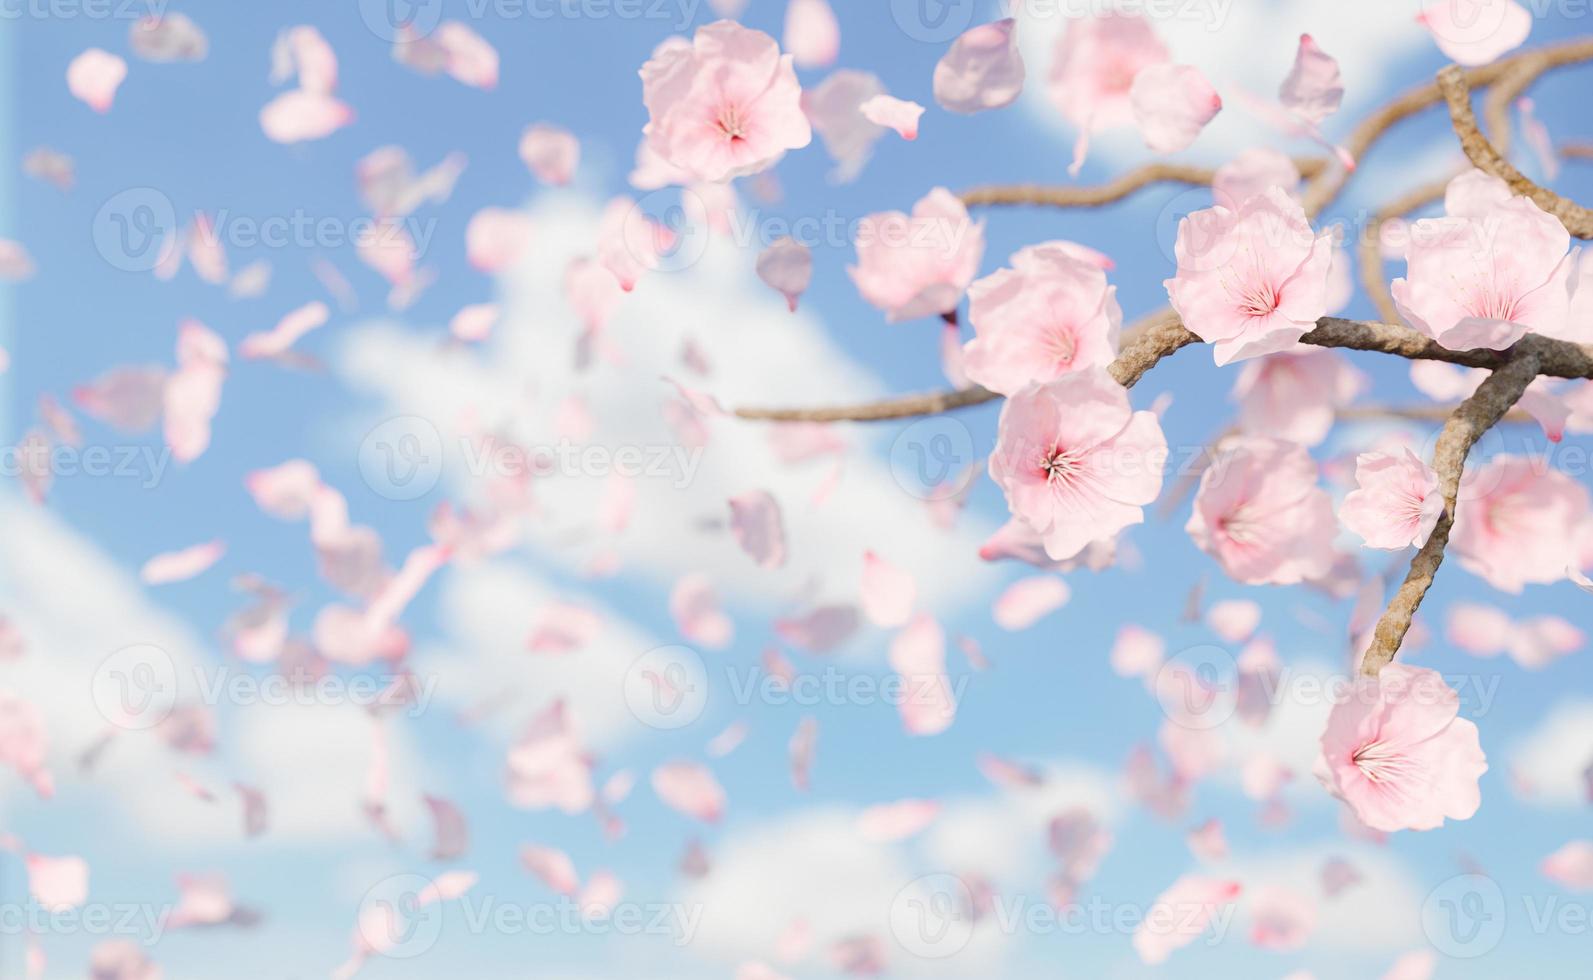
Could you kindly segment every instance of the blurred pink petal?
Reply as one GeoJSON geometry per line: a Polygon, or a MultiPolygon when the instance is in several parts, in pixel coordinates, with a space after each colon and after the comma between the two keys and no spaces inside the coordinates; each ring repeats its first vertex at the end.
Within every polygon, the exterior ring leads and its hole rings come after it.
{"type": "Polygon", "coordinates": [[[903,626],[911,615],[917,596],[917,583],[911,573],[887,561],[870,550],[864,552],[860,597],[862,611],[875,625],[886,628],[903,626]]]}
{"type": "Polygon", "coordinates": [[[1321,49],[1309,34],[1301,34],[1295,61],[1290,73],[1280,87],[1279,98],[1283,106],[1311,124],[1319,124],[1338,110],[1343,101],[1344,89],[1337,61],[1321,49]]]}
{"type": "Polygon", "coordinates": [[[924,830],[940,812],[941,804],[934,800],[906,799],[895,802],[871,806],[864,809],[857,819],[857,829],[862,836],[872,841],[890,843],[907,839],[924,830]]]}
{"type": "Polygon", "coordinates": [[[72,95],[87,104],[95,111],[103,114],[110,110],[117,90],[127,75],[127,66],[125,60],[100,48],[89,48],[78,55],[69,63],[66,75],[68,87],[72,95]]]}
{"type": "Polygon", "coordinates": [[[1133,945],[1143,963],[1154,965],[1165,962],[1172,952],[1195,941],[1202,935],[1213,918],[1236,900],[1241,890],[1239,882],[1186,874],[1157,897],[1133,936],[1133,945]]]}
{"type": "Polygon", "coordinates": [[[992,611],[996,624],[1007,631],[1020,631],[1028,628],[1067,603],[1071,593],[1065,581],[1053,576],[1033,576],[1013,582],[996,600],[992,611]]]}
{"type": "Polygon", "coordinates": [[[796,312],[800,296],[806,291],[811,281],[813,271],[811,249],[787,237],[775,241],[759,255],[756,267],[757,274],[761,280],[785,296],[792,313],[796,312]]]}
{"type": "Polygon", "coordinates": [[[799,67],[808,68],[828,67],[838,58],[840,43],[840,30],[834,13],[827,0],[788,0],[784,26],[783,45],[799,67]]]}
{"type": "Polygon", "coordinates": [[[758,566],[771,569],[784,566],[787,555],[786,537],[780,506],[773,496],[763,491],[750,491],[729,500],[731,532],[740,547],[758,566]]]}
{"type": "Polygon", "coordinates": [[[971,28],[956,39],[936,66],[933,78],[933,89],[936,102],[949,111],[966,114],[1001,108],[1015,102],[1022,90],[1025,79],[1025,69],[1015,32],[1016,20],[1008,18],[971,28]]]}
{"type": "Polygon", "coordinates": [[[175,551],[159,554],[146,561],[141,569],[140,576],[144,584],[155,585],[184,581],[199,575],[217,562],[226,553],[226,543],[220,539],[175,551]]]}
{"type": "Polygon", "coordinates": [[[922,105],[883,94],[874,96],[860,104],[859,110],[865,118],[874,123],[894,130],[905,140],[912,141],[917,139],[920,119],[925,110],[922,105]]]}
{"type": "Polygon", "coordinates": [[[544,123],[537,123],[527,128],[522,135],[519,146],[519,155],[527,167],[540,181],[555,186],[565,186],[572,180],[580,159],[580,143],[574,135],[563,128],[544,123]]]}
{"type": "Polygon", "coordinates": [[[717,823],[723,815],[725,807],[725,793],[708,769],[703,764],[687,761],[673,761],[653,769],[651,783],[655,793],[664,804],[686,816],[709,823],[717,823]]]}

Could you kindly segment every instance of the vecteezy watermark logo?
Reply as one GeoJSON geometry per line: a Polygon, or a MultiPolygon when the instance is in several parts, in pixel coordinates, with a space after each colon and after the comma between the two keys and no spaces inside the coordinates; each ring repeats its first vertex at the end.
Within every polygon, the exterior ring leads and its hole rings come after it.
{"type": "Polygon", "coordinates": [[[1506,900],[1501,888],[1492,878],[1478,874],[1463,874],[1449,879],[1430,892],[1421,909],[1422,928],[1434,947],[1446,956],[1457,958],[1478,958],[1495,949],[1502,939],[1507,923],[1506,900]]]}
{"type": "Polygon", "coordinates": [[[645,195],[626,213],[621,233],[622,241],[630,258],[640,268],[671,273],[693,267],[705,254],[709,246],[711,217],[708,204],[700,195],[688,188],[676,190],[658,190],[645,195]]]}
{"type": "Polygon", "coordinates": [[[369,488],[382,497],[396,501],[414,500],[430,492],[440,479],[444,463],[442,439],[438,429],[428,420],[418,416],[399,416],[386,421],[370,431],[361,443],[358,459],[362,477],[369,488]]]}
{"type": "Polygon", "coordinates": [[[650,650],[638,658],[626,672],[623,682],[624,700],[632,715],[644,724],[655,729],[670,730],[681,728],[697,720],[705,710],[708,697],[708,686],[705,666],[700,656],[692,649],[682,646],[664,646],[650,650]]]}
{"type": "Polygon", "coordinates": [[[1155,694],[1165,715],[1176,724],[1193,730],[1209,730],[1220,726],[1233,716],[1237,705],[1236,690],[1237,662],[1226,649],[1212,645],[1198,645],[1181,650],[1163,663],[1155,678],[1155,694]]]}
{"type": "Polygon", "coordinates": [[[92,678],[91,697],[101,716],[114,726],[129,730],[145,730],[159,725],[171,714],[178,696],[177,672],[173,660],[163,649],[152,644],[137,644],[122,648],[108,655],[100,664],[92,678]]]}
{"type": "Polygon", "coordinates": [[[0,0],[0,22],[22,20],[119,20],[136,21],[146,17],[159,17],[164,15],[168,0],[0,0]]]}
{"type": "Polygon", "coordinates": [[[897,893],[890,908],[890,929],[897,943],[907,952],[924,959],[944,959],[961,951],[973,936],[975,911],[972,891],[960,877],[945,872],[920,877],[910,882],[897,893]]]}
{"type": "Polygon", "coordinates": [[[975,453],[971,431],[960,421],[947,415],[920,419],[903,430],[893,442],[890,457],[891,471],[898,485],[906,492],[922,500],[947,500],[960,494],[975,476],[975,453]]]}
{"type": "Polygon", "coordinates": [[[965,31],[972,25],[977,0],[891,0],[890,4],[892,16],[899,28],[909,37],[920,42],[936,44],[947,42],[965,31]]]}
{"type": "Polygon", "coordinates": [[[428,36],[436,29],[441,19],[443,0],[359,0],[360,15],[369,29],[384,41],[410,40],[428,36]]]}
{"type": "Polygon", "coordinates": [[[138,187],[122,191],[108,199],[97,212],[92,227],[92,236],[97,252],[115,268],[130,272],[149,272],[159,264],[170,249],[176,247],[178,228],[177,216],[171,199],[154,188],[138,187]]]}
{"type": "Polygon", "coordinates": [[[417,874],[398,874],[382,880],[366,892],[358,908],[357,929],[359,943],[370,952],[395,959],[408,959],[422,955],[435,945],[442,930],[443,912],[440,902],[424,900],[425,896],[437,888],[432,880],[417,874]]]}

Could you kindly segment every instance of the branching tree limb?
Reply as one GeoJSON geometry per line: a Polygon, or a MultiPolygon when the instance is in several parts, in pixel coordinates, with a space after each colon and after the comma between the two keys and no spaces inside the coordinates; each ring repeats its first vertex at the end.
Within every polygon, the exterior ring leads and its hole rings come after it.
{"type": "Polygon", "coordinates": [[[1414,617],[1441,564],[1453,524],[1465,459],[1482,435],[1505,417],[1539,373],[1538,356],[1529,350],[1516,352],[1505,365],[1489,376],[1471,397],[1464,401],[1445,424],[1439,436],[1431,465],[1437,474],[1446,506],[1427,541],[1412,560],[1411,568],[1376,626],[1374,637],[1362,661],[1362,672],[1373,677],[1395,658],[1414,617]]]}
{"type": "Polygon", "coordinates": [[[1464,72],[1456,66],[1448,66],[1439,73],[1439,86],[1446,98],[1453,126],[1467,157],[1480,169],[1505,181],[1515,193],[1527,197],[1545,211],[1556,216],[1573,236],[1584,239],[1593,238],[1593,212],[1586,208],[1538,184],[1525,176],[1509,162],[1479,129],[1470,101],[1470,89],[1464,72]]]}
{"type": "MultiPolygon", "coordinates": [[[[985,206],[1034,205],[1067,208],[1090,208],[1116,203],[1144,188],[1159,183],[1176,183],[1197,187],[1211,187],[1216,172],[1211,168],[1163,162],[1155,162],[1135,169],[1105,184],[1094,186],[1046,185],[994,185],[970,189],[960,196],[968,207],[985,206]]],[[[1327,168],[1326,161],[1315,158],[1299,158],[1294,161],[1302,176],[1313,177],[1327,168]]]]}

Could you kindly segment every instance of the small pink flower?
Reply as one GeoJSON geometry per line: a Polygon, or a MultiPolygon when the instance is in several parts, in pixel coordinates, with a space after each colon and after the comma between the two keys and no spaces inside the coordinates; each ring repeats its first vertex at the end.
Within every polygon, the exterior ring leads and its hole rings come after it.
{"type": "Polygon", "coordinates": [[[1047,383],[1025,388],[1007,401],[1000,418],[997,445],[988,465],[993,480],[1003,489],[1011,512],[1041,536],[1047,554],[1056,561],[1074,557],[1093,542],[1109,540],[1125,527],[1143,522],[1143,509],[1160,493],[1167,445],[1155,413],[1132,410],[1126,390],[1101,369],[1070,373],[1047,383]]]}
{"type": "Polygon", "coordinates": [[[1012,396],[1031,382],[1045,382],[1072,371],[1109,366],[1117,354],[1122,314],[1111,285],[1098,265],[1082,260],[1069,242],[1051,242],[1025,248],[1012,257],[1012,269],[1003,269],[974,283],[969,290],[969,317],[976,335],[965,347],[964,368],[969,379],[993,391],[1012,396]]]}
{"type": "Polygon", "coordinates": [[[1356,474],[1358,488],[1347,495],[1340,507],[1340,517],[1345,527],[1363,538],[1368,547],[1393,550],[1423,546],[1444,509],[1444,499],[1439,490],[1437,474],[1406,448],[1402,457],[1384,453],[1363,453],[1357,457],[1356,474]]]}
{"type": "Polygon", "coordinates": [[[1389,832],[1406,829],[1425,830],[1441,827],[1445,819],[1469,819],[1481,804],[1479,779],[1488,768],[1475,723],[1459,717],[1459,697],[1436,671],[1396,663],[1385,667],[1377,677],[1360,676],[1333,709],[1321,740],[1322,754],[1317,764],[1317,775],[1329,792],[1346,802],[1360,821],[1374,830],[1389,832]]]}
{"type": "Polygon", "coordinates": [[[1214,346],[1214,361],[1219,367],[1235,360],[1275,353],[1291,348],[1328,310],[1328,279],[1332,258],[1331,233],[1314,233],[1301,206],[1278,187],[1269,187],[1233,210],[1220,206],[1192,213],[1181,220],[1175,247],[1178,264],[1177,276],[1165,282],[1172,304],[1190,330],[1214,346]]]}
{"type": "Polygon", "coordinates": [[[715,182],[763,171],[778,161],[786,151],[806,146],[811,140],[811,128],[800,106],[801,93],[790,54],[782,56],[773,37],[730,21],[720,21],[698,29],[692,44],[664,45],[641,69],[645,102],[651,118],[644,130],[651,148],[666,161],[703,181],[715,182]]]}
{"type": "Polygon", "coordinates": [[[1218,560],[1231,578],[1247,584],[1293,584],[1327,574],[1336,556],[1331,545],[1338,529],[1329,495],[1317,485],[1317,465],[1302,446],[1280,440],[1245,436],[1229,443],[1220,451],[1202,477],[1186,529],[1198,546],[1218,560]]]}
{"type": "Polygon", "coordinates": [[[1565,579],[1567,568],[1581,566],[1580,545],[1593,513],[1588,490],[1565,473],[1542,466],[1536,459],[1501,454],[1463,479],[1450,546],[1465,567],[1501,590],[1519,594],[1526,583],[1549,584],[1565,579]]]}
{"type": "Polygon", "coordinates": [[[1169,51],[1157,36],[1149,21],[1137,15],[1115,12],[1072,20],[1057,44],[1048,84],[1049,96],[1066,119],[1081,130],[1069,172],[1076,175],[1085,158],[1091,133],[1134,124],[1135,119],[1131,93],[1134,82],[1142,69],[1171,61],[1169,51]]]}
{"type": "MultiPolygon", "coordinates": [[[[1410,326],[1451,350],[1510,347],[1531,329],[1553,334],[1564,329],[1570,306],[1569,279],[1572,267],[1569,234],[1560,222],[1525,197],[1512,197],[1479,213],[1419,220],[1412,225],[1406,252],[1408,275],[1393,281],[1390,289],[1396,306],[1410,326]]],[[[1469,196],[1465,200],[1481,209],[1481,201],[1469,196]]]]}
{"type": "Polygon", "coordinates": [[[944,188],[936,188],[916,203],[911,216],[896,211],[871,214],[860,221],[855,240],[859,263],[848,270],[864,299],[885,312],[890,323],[953,312],[976,274],[984,249],[983,222],[973,222],[961,200],[944,188]]]}
{"type": "Polygon", "coordinates": [[[1335,351],[1304,347],[1248,361],[1240,372],[1232,393],[1239,404],[1240,428],[1249,433],[1271,435],[1307,446],[1317,445],[1325,439],[1336,420],[1338,408],[1351,404],[1367,386],[1367,377],[1335,351]]]}

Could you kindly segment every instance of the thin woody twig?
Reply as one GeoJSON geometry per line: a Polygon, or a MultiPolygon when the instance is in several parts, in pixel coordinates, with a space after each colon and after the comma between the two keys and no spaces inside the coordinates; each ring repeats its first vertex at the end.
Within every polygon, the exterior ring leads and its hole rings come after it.
{"type": "MultiPolygon", "coordinates": [[[[1155,162],[1135,169],[1105,184],[1093,186],[1047,185],[995,185],[972,188],[960,195],[966,206],[1036,205],[1040,206],[1089,208],[1103,206],[1123,200],[1139,190],[1157,183],[1179,183],[1196,187],[1211,187],[1216,172],[1211,168],[1163,162],[1155,162]]],[[[1293,161],[1304,177],[1312,177],[1327,167],[1326,161],[1315,158],[1300,158],[1293,161]]]]}
{"type": "MultiPolygon", "coordinates": [[[[1510,361],[1510,354],[1489,350],[1452,351],[1407,327],[1396,324],[1325,317],[1300,342],[1313,346],[1381,352],[1414,360],[1433,360],[1496,371],[1510,361]]],[[[1001,397],[981,387],[913,395],[856,405],[809,408],[742,408],[733,412],[737,417],[755,420],[836,422],[891,420],[945,412],[986,403],[1001,397]]],[[[1200,341],[1175,315],[1157,317],[1146,329],[1126,340],[1117,359],[1107,368],[1114,378],[1130,388],[1155,364],[1183,347],[1200,341]]],[[[1593,348],[1530,334],[1518,343],[1514,350],[1533,354],[1542,375],[1559,378],[1593,378],[1593,348]]]]}
{"type": "Polygon", "coordinates": [[[1536,353],[1518,350],[1506,364],[1489,376],[1475,392],[1459,406],[1440,432],[1431,465],[1437,474],[1445,507],[1429,537],[1412,560],[1411,568],[1377,624],[1372,641],[1362,661],[1361,671],[1374,677],[1396,656],[1415,615],[1441,565],[1454,520],[1460,483],[1466,458],[1482,435],[1503,419],[1538,375],[1540,367],[1536,353]]]}
{"type": "Polygon", "coordinates": [[[1464,151],[1476,167],[1505,181],[1515,193],[1529,198],[1542,209],[1558,218],[1571,234],[1582,239],[1593,238],[1593,212],[1586,208],[1538,184],[1524,175],[1507,160],[1479,129],[1470,101],[1470,89],[1464,71],[1452,64],[1439,72],[1438,83],[1447,101],[1452,123],[1464,151]]]}

